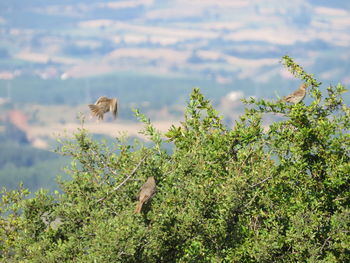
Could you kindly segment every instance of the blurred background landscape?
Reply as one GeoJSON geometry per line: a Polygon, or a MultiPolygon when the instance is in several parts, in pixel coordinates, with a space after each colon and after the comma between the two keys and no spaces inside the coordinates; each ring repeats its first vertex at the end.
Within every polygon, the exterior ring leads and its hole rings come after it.
{"type": "MultiPolygon", "coordinates": [[[[136,132],[142,128],[133,115],[132,108],[138,108],[149,117],[158,129],[165,132],[169,126],[181,121],[188,96],[193,87],[200,87],[202,91],[224,118],[226,125],[231,126],[242,111],[241,98],[252,96],[259,98],[276,99],[292,92],[300,83],[284,70],[280,62],[282,55],[289,55],[322,83],[322,89],[339,82],[348,87],[350,82],[350,2],[341,0],[326,1],[306,0],[190,0],[134,0],[112,1],[84,0],[0,0],[0,187],[15,188],[21,180],[32,191],[42,187],[53,190],[57,188],[55,176],[60,175],[64,177],[63,167],[69,164],[69,160],[51,151],[57,146],[57,138],[74,132],[80,126],[79,114],[85,115],[85,128],[98,137],[109,140],[126,133],[132,138],[140,135],[136,132]],[[101,123],[90,118],[87,105],[103,95],[118,98],[120,103],[119,118],[114,122],[110,115],[101,123]]],[[[350,103],[350,97],[348,92],[345,96],[346,104],[350,103]]]]}

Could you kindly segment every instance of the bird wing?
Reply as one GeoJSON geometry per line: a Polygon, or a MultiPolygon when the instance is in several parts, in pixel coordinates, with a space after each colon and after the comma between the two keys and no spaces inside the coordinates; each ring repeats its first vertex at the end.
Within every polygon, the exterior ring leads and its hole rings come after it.
{"type": "Polygon", "coordinates": [[[294,98],[296,97],[300,97],[301,99],[299,100],[301,100],[305,97],[306,93],[305,89],[307,88],[307,84],[304,83],[300,85],[299,88],[292,93],[284,97],[283,100],[289,102],[294,98]]]}
{"type": "Polygon", "coordinates": [[[284,101],[290,102],[296,97],[297,97],[301,96],[303,91],[302,91],[299,89],[297,90],[292,93],[288,95],[283,98],[284,101]]]}
{"type": "Polygon", "coordinates": [[[138,197],[139,200],[134,211],[136,213],[140,213],[142,209],[143,204],[148,201],[151,197],[149,194],[148,192],[147,194],[147,189],[145,189],[141,188],[141,192],[140,190],[138,197]]]}
{"type": "Polygon", "coordinates": [[[142,208],[143,204],[153,197],[156,191],[156,185],[154,177],[149,177],[145,183],[143,185],[140,190],[138,198],[139,200],[137,205],[135,209],[135,213],[140,213],[142,208]]]}
{"type": "Polygon", "coordinates": [[[144,203],[150,199],[153,195],[151,193],[147,192],[145,193],[141,193],[140,196],[139,201],[143,203],[144,203]]]}
{"type": "Polygon", "coordinates": [[[88,105],[91,111],[92,115],[98,117],[98,119],[99,119],[103,120],[103,114],[104,114],[100,107],[98,105],[90,104],[88,105]]]}
{"type": "Polygon", "coordinates": [[[103,103],[106,103],[107,101],[107,103],[111,100],[109,99],[105,96],[100,96],[102,97],[99,97],[95,103],[95,105],[103,103]]]}
{"type": "Polygon", "coordinates": [[[113,114],[115,120],[118,114],[118,102],[116,98],[112,98],[111,101],[110,106],[110,110],[113,114]]]}
{"type": "Polygon", "coordinates": [[[288,95],[284,97],[283,96],[283,101],[289,102],[289,100],[293,98],[293,94],[295,93],[288,95]]]}
{"type": "Polygon", "coordinates": [[[139,196],[139,200],[144,202],[153,197],[156,191],[156,185],[155,181],[153,177],[149,177],[148,179],[141,188],[140,191],[139,196]]]}

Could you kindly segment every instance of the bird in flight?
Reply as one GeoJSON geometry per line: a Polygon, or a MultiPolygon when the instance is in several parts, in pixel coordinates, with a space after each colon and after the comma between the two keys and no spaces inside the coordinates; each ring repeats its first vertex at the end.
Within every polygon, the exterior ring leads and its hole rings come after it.
{"type": "Polygon", "coordinates": [[[143,185],[140,190],[138,198],[139,200],[138,204],[137,204],[135,209],[135,213],[140,213],[142,208],[143,204],[153,197],[156,191],[156,185],[155,178],[152,176],[147,179],[147,180],[143,185]]]}
{"type": "Polygon", "coordinates": [[[118,103],[116,98],[108,98],[105,96],[103,96],[99,98],[98,99],[95,103],[96,104],[90,104],[88,105],[91,111],[92,115],[96,117],[100,120],[103,120],[104,114],[108,112],[109,111],[113,113],[114,119],[116,119],[118,112],[118,103]]]}
{"type": "Polygon", "coordinates": [[[296,104],[302,101],[304,98],[306,94],[306,88],[309,86],[305,83],[304,83],[300,85],[298,89],[289,95],[284,97],[282,100],[282,101],[289,102],[295,104],[296,104]]]}

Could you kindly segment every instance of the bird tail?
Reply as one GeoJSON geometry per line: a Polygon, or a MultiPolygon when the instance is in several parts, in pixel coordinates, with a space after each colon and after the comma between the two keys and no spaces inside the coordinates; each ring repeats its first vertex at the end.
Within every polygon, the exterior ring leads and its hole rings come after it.
{"type": "Polygon", "coordinates": [[[119,107],[118,103],[119,104],[116,98],[114,98],[113,97],[111,106],[110,110],[112,113],[115,120],[118,116],[118,105],[119,107]]]}
{"type": "Polygon", "coordinates": [[[92,113],[92,115],[98,117],[98,119],[103,120],[103,113],[100,108],[101,107],[97,107],[99,106],[92,104],[90,104],[88,105],[92,113]]]}
{"type": "Polygon", "coordinates": [[[135,209],[134,213],[141,213],[141,211],[143,204],[142,202],[138,202],[135,209]]]}

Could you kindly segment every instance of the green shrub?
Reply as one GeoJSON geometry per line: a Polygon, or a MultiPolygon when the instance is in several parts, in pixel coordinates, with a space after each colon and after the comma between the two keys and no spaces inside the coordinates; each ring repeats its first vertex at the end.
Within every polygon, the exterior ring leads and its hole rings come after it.
{"type": "Polygon", "coordinates": [[[349,134],[350,110],[343,102],[341,95],[346,89],[341,85],[330,86],[324,99],[318,88],[320,84],[287,56],[282,60],[293,74],[311,85],[310,94],[314,101],[308,106],[302,102],[295,105],[251,99],[245,101],[250,105],[232,128],[224,126],[219,115],[197,89],[193,90],[185,112],[185,121],[178,127],[172,126],[165,135],[159,133],[145,116],[136,111],[136,115],[145,125],[144,133],[154,142],[153,147],[146,147],[137,142],[130,144],[117,140],[114,150],[94,140],[83,128],[76,133],[74,138],[62,142],[61,153],[70,156],[72,163],[67,171],[73,179],[61,182],[62,194],[49,195],[43,191],[37,192],[34,198],[26,198],[28,191],[21,189],[3,193],[0,211],[3,215],[0,222],[0,261],[9,262],[350,262],[350,213],[349,206],[350,138],[349,134]],[[145,205],[141,214],[134,214],[138,190],[150,175],[157,179],[157,193],[150,202],[145,205]],[[264,128],[262,121],[263,116],[271,113],[285,116],[281,119],[264,128]],[[169,140],[173,144],[173,152],[167,152],[162,145],[169,140]]]}

